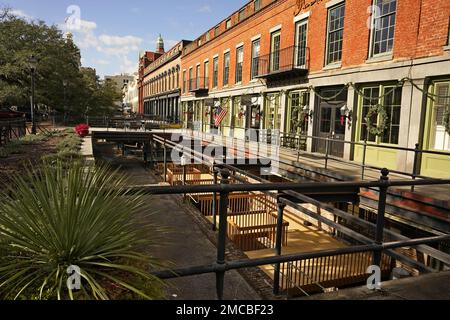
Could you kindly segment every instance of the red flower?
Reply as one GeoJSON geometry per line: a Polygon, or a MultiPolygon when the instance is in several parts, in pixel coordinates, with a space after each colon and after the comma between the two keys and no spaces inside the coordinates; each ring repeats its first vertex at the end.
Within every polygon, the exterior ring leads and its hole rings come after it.
{"type": "Polygon", "coordinates": [[[89,125],[85,124],[80,124],[75,127],[75,132],[81,137],[86,137],[89,133],[89,129],[90,129],[89,125]]]}

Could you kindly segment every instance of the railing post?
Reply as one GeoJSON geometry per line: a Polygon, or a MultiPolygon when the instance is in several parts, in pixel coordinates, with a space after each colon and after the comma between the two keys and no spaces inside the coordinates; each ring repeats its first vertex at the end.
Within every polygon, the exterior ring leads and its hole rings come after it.
{"type": "Polygon", "coordinates": [[[166,139],[164,138],[163,146],[164,150],[164,182],[167,182],[167,154],[166,139]]]}
{"type": "MultiPolygon", "coordinates": [[[[212,205],[213,215],[213,221],[212,230],[215,231],[217,230],[217,192],[214,192],[213,195],[213,201],[212,205]]],[[[218,183],[218,175],[219,171],[213,166],[213,173],[214,185],[217,185],[218,183]]]]}
{"type": "MultiPolygon", "coordinates": [[[[183,164],[183,178],[182,183],[184,187],[186,185],[187,169],[186,167],[188,166],[185,164],[183,164]]],[[[186,198],[186,193],[184,193],[183,197],[186,198]]]]}
{"type": "MultiPolygon", "coordinates": [[[[417,166],[418,168],[419,157],[421,150],[419,149],[420,145],[421,144],[417,143],[415,144],[414,157],[413,166],[412,179],[415,180],[418,173],[417,166]]],[[[411,192],[413,192],[415,191],[415,187],[413,184],[411,187],[411,192]]]]}
{"type": "MultiPolygon", "coordinates": [[[[283,219],[284,209],[286,206],[286,204],[282,203],[278,199],[277,208],[278,213],[277,216],[277,221],[276,238],[275,253],[278,257],[279,256],[281,255],[283,234],[283,219]]],[[[280,271],[281,265],[282,264],[279,263],[275,264],[274,273],[274,284],[273,293],[278,296],[280,289],[280,271]]]]}
{"type": "MultiPolygon", "coordinates": [[[[376,227],[375,242],[376,244],[380,245],[383,243],[383,239],[385,220],[385,215],[387,192],[389,183],[389,179],[388,177],[389,173],[388,169],[385,168],[381,170],[381,176],[379,182],[380,182],[379,193],[378,206],[376,227]]],[[[381,266],[381,262],[382,250],[375,250],[373,254],[373,265],[381,266]]]]}
{"type": "MultiPolygon", "coordinates": [[[[216,282],[217,296],[218,300],[223,300],[224,283],[225,269],[225,254],[226,248],[227,226],[228,195],[228,191],[220,191],[219,214],[219,233],[218,238],[217,261],[217,265],[220,269],[216,273],[216,282]]],[[[229,184],[229,178],[230,174],[228,170],[221,170],[221,184],[225,185],[229,184]]]]}
{"type": "Polygon", "coordinates": [[[363,153],[362,166],[361,179],[364,180],[365,174],[366,157],[367,147],[367,139],[365,139],[364,142],[363,149],[363,153]]]}
{"type": "Polygon", "coordinates": [[[325,169],[329,168],[328,167],[328,163],[330,143],[329,144],[330,140],[330,138],[328,135],[326,138],[326,146],[325,163],[325,169]]]}

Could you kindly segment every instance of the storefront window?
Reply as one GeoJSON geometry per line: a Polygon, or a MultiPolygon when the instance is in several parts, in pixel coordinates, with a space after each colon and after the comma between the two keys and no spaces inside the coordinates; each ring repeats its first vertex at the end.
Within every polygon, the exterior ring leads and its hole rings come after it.
{"type": "Polygon", "coordinates": [[[308,129],[308,119],[305,119],[305,115],[304,110],[305,105],[309,105],[309,96],[308,92],[304,91],[300,91],[296,92],[292,92],[289,97],[290,99],[288,115],[287,122],[287,132],[293,134],[303,134],[307,133],[308,129]]]}
{"type": "Polygon", "coordinates": [[[244,107],[241,106],[241,97],[235,97],[233,100],[233,104],[234,122],[234,127],[237,128],[244,128],[245,126],[245,111],[244,107]]]}
{"type": "Polygon", "coordinates": [[[280,129],[281,125],[281,117],[280,102],[280,98],[279,94],[270,94],[266,96],[266,109],[265,113],[266,123],[266,129],[280,129]]]}
{"type": "Polygon", "coordinates": [[[230,102],[229,98],[223,98],[221,102],[221,107],[222,109],[227,111],[227,112],[224,119],[223,118],[222,125],[224,127],[231,127],[232,111],[231,113],[230,106],[230,102]]]}
{"type": "Polygon", "coordinates": [[[443,82],[435,84],[435,94],[439,96],[431,104],[431,110],[430,129],[430,139],[429,148],[431,149],[443,151],[450,151],[450,135],[446,132],[444,124],[444,118],[445,110],[450,107],[450,98],[447,97],[450,95],[450,82],[443,82]]]}
{"type": "MultiPolygon", "coordinates": [[[[364,97],[361,98],[360,137],[361,141],[366,140],[370,142],[389,144],[399,144],[400,115],[401,113],[401,104],[402,88],[393,86],[389,86],[379,85],[381,86],[363,88],[362,90],[364,97]],[[372,107],[378,105],[382,105],[387,113],[387,123],[385,124],[386,128],[382,135],[377,137],[369,132],[368,131],[366,120],[367,115],[372,107]]],[[[371,123],[374,125],[380,126],[383,118],[376,114],[372,115],[371,123]]]]}

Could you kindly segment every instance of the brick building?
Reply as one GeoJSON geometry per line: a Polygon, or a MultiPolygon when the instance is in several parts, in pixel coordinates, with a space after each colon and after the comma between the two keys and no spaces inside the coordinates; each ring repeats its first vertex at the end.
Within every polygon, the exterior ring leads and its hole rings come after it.
{"type": "Polygon", "coordinates": [[[450,102],[450,52],[449,27],[450,1],[444,0],[253,0],[184,47],[181,62],[181,97],[184,121],[188,127],[239,139],[256,139],[262,142],[283,144],[313,152],[328,153],[334,157],[361,162],[375,166],[412,172],[414,153],[402,150],[397,147],[416,148],[437,152],[421,154],[416,173],[428,176],[450,176],[450,140],[450,134],[445,131],[444,118],[450,102]],[[220,124],[215,121],[218,111],[228,112],[220,124]],[[365,153],[363,144],[366,140],[367,146],[365,153]]]}
{"type": "Polygon", "coordinates": [[[143,73],[143,109],[140,111],[145,115],[157,120],[162,120],[170,122],[178,122],[180,119],[180,110],[179,106],[180,100],[180,80],[181,58],[182,49],[191,41],[182,40],[168,51],[164,53],[164,46],[161,36],[158,41],[158,49],[161,56],[144,68],[143,73]]]}
{"type": "Polygon", "coordinates": [[[139,106],[138,110],[140,114],[143,114],[144,108],[144,77],[145,69],[163,54],[163,52],[158,52],[146,51],[141,53],[139,58],[138,81],[138,94],[139,106]]]}

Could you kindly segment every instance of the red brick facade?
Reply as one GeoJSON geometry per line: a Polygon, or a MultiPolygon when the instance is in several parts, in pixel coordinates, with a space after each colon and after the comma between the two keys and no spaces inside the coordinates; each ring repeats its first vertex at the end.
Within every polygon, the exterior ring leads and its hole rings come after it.
{"type": "MultiPolygon", "coordinates": [[[[213,66],[212,61],[214,55],[218,54],[219,60],[219,90],[222,84],[223,54],[225,50],[230,49],[230,85],[234,83],[236,54],[236,45],[244,42],[243,86],[250,81],[250,71],[251,37],[261,34],[261,55],[270,54],[270,29],[281,24],[281,48],[294,46],[295,30],[294,16],[298,11],[298,3],[316,3],[300,11],[299,14],[309,11],[307,45],[310,50],[310,73],[322,72],[324,66],[326,47],[327,18],[328,10],[326,6],[330,1],[311,1],[281,0],[277,1],[263,1],[263,8],[256,13],[252,13],[252,1],[246,6],[247,18],[238,23],[238,11],[231,16],[232,27],[225,31],[225,20],[220,23],[221,33],[218,37],[214,37],[214,28],[208,31],[210,40],[206,42],[206,34],[200,37],[201,45],[197,48],[199,42],[195,41],[185,51],[182,61],[182,69],[188,70],[191,66],[195,69],[196,63],[201,63],[201,73],[204,74],[203,65],[204,59],[209,59],[209,74],[212,79],[213,66]]],[[[444,0],[404,0],[397,2],[397,7],[394,44],[392,55],[393,60],[418,58],[445,54],[443,47],[447,45],[450,8],[450,1],[444,0]]],[[[345,19],[342,54],[342,69],[363,65],[369,57],[370,31],[368,27],[371,17],[369,8],[372,4],[372,0],[345,0],[345,19]]]]}

